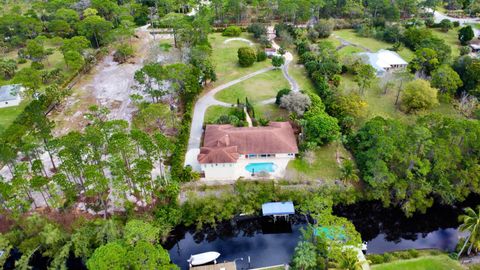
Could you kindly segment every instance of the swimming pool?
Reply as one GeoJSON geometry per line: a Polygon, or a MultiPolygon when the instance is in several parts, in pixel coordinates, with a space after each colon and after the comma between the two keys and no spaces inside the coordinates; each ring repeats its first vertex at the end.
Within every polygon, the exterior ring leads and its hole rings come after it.
{"type": "Polygon", "coordinates": [[[277,165],[271,162],[265,162],[261,163],[250,163],[244,168],[251,173],[268,172],[270,173],[275,171],[277,167],[277,165]]]}

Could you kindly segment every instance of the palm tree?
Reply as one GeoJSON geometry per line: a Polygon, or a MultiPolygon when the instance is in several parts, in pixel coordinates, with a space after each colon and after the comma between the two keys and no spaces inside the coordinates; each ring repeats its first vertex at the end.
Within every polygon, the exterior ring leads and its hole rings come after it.
{"type": "Polygon", "coordinates": [[[480,206],[477,206],[477,211],[476,211],[469,207],[464,209],[465,214],[458,217],[460,221],[464,223],[459,226],[459,230],[463,232],[468,231],[470,233],[460,251],[457,257],[460,257],[463,252],[465,248],[467,243],[470,242],[470,245],[466,254],[470,254],[473,245],[477,240],[479,231],[480,223],[480,206]]]}

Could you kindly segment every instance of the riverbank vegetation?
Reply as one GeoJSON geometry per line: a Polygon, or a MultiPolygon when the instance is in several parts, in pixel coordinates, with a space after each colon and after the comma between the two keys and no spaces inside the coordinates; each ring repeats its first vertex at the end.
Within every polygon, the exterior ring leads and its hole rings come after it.
{"type": "MultiPolygon", "coordinates": [[[[332,215],[332,205],[362,200],[380,200],[385,207],[398,206],[408,215],[428,209],[435,201],[452,206],[472,193],[480,193],[480,130],[479,117],[480,61],[465,47],[472,39],[473,30],[450,22],[432,23],[432,15],[417,7],[436,8],[437,1],[330,2],[303,0],[253,1],[236,0],[215,1],[203,6],[197,1],[78,1],[72,0],[36,1],[3,1],[0,13],[1,84],[20,83],[25,86],[25,103],[17,109],[0,109],[0,164],[4,166],[0,180],[1,227],[0,244],[0,264],[12,259],[8,251],[16,249],[21,253],[20,259],[10,264],[19,269],[28,269],[32,256],[44,256],[51,269],[65,269],[69,257],[79,258],[89,269],[140,269],[160,267],[175,270],[161,244],[176,226],[213,227],[240,214],[259,214],[262,203],[273,201],[293,201],[300,213],[314,218],[318,222],[303,235],[292,260],[292,268],[306,270],[332,267],[352,270],[359,267],[355,254],[337,244],[340,237],[347,246],[359,246],[361,237],[349,220],[332,215]],[[259,126],[277,119],[289,120],[299,134],[300,156],[288,168],[300,173],[290,175],[291,179],[243,181],[224,187],[204,187],[194,182],[200,175],[184,164],[195,102],[201,92],[271,66],[270,61],[250,61],[251,67],[241,67],[238,63],[238,48],[253,47],[258,60],[264,59],[263,50],[270,45],[266,26],[273,24],[281,51],[296,49],[295,60],[288,68],[301,87],[299,93],[284,92],[278,103],[259,106],[261,100],[271,98],[288,85],[279,71],[270,71],[220,92],[219,99],[239,105],[235,108],[211,107],[205,122],[229,121],[244,125],[243,107],[259,126]],[[135,52],[129,41],[135,36],[133,28],[147,24],[166,30],[174,39],[154,43],[154,47],[167,51],[174,47],[177,61],[159,64],[158,59],[147,59],[135,72],[135,86],[139,93],[130,97],[132,113],[111,119],[105,106],[92,106],[84,116],[87,125],[79,131],[68,130],[62,135],[56,135],[54,122],[46,114],[71,93],[65,89],[73,77],[92,66],[112,48],[118,51],[111,55],[120,62],[128,62],[135,52]],[[409,62],[406,69],[379,80],[375,71],[354,53],[390,49],[397,52],[409,62]],[[334,234],[311,236],[322,226],[330,228],[334,234]],[[225,25],[238,25],[224,32],[225,25]],[[246,39],[228,41],[232,36],[246,39]]],[[[378,269],[457,266],[445,255],[379,265],[378,269]]],[[[479,7],[453,1],[443,1],[448,9],[460,8],[471,13],[479,7]]],[[[465,241],[465,248],[470,251],[476,247],[477,232],[468,226],[464,227],[473,237],[465,241]]]]}

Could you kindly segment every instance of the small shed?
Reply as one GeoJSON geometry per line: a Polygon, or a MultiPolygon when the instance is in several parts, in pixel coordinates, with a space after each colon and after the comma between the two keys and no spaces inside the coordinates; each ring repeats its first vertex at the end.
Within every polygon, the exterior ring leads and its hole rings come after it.
{"type": "Polygon", "coordinates": [[[12,84],[14,85],[10,85],[0,86],[0,108],[10,107],[19,105],[21,101],[20,93],[21,91],[21,86],[17,84],[12,84]]]}
{"type": "Polygon", "coordinates": [[[262,205],[262,210],[263,216],[273,216],[275,220],[278,217],[287,217],[296,213],[294,207],[293,202],[269,202],[271,203],[266,203],[262,205]]]}

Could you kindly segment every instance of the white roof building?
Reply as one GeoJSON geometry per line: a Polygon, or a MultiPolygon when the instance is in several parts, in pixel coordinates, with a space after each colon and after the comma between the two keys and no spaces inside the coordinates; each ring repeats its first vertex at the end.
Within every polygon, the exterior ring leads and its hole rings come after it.
{"type": "Polygon", "coordinates": [[[405,60],[398,55],[398,53],[388,50],[382,49],[375,53],[363,52],[358,54],[365,62],[369,64],[377,70],[377,76],[383,76],[387,72],[394,70],[401,69],[405,68],[408,64],[405,60]]]}
{"type": "Polygon", "coordinates": [[[10,85],[0,86],[0,108],[10,107],[14,106],[18,106],[20,104],[21,100],[20,91],[21,93],[21,85],[15,84],[14,85],[10,85]]]}

